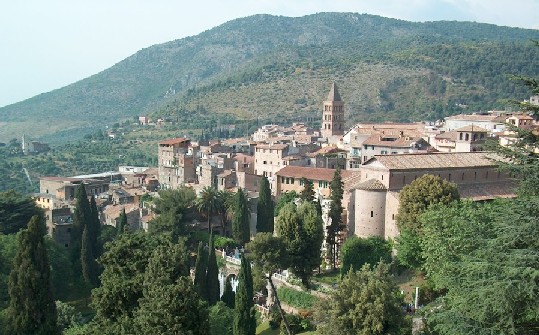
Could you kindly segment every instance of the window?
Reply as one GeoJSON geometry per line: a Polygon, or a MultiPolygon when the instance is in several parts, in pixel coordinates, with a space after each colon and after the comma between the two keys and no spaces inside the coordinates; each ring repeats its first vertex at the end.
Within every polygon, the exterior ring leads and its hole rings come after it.
{"type": "Polygon", "coordinates": [[[322,188],[323,184],[322,180],[321,182],[320,180],[318,184],[319,188],[322,188]]]}
{"type": "Polygon", "coordinates": [[[294,178],[291,178],[291,184],[294,184],[295,181],[294,178]]]}
{"type": "Polygon", "coordinates": [[[303,179],[300,179],[299,181],[299,185],[302,186],[303,186],[304,182],[303,184],[303,179]]]}
{"type": "Polygon", "coordinates": [[[370,212],[370,217],[372,218],[374,215],[373,211],[370,212]]]}
{"type": "Polygon", "coordinates": [[[263,164],[266,165],[267,163],[267,161],[263,161],[263,164]]]}
{"type": "Polygon", "coordinates": [[[285,177],[281,177],[281,183],[285,183],[285,177]]]}
{"type": "Polygon", "coordinates": [[[326,181],[324,181],[324,186],[322,187],[327,188],[328,186],[328,182],[326,181]]]}

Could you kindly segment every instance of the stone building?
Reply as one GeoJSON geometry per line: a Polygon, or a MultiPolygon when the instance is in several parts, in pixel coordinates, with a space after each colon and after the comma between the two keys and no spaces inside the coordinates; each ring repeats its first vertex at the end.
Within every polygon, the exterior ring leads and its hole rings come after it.
{"type": "Polygon", "coordinates": [[[57,243],[67,248],[71,245],[71,233],[73,225],[72,212],[70,208],[58,208],[56,209],[50,209],[45,211],[45,216],[47,231],[48,235],[57,243]]]}
{"type": "Polygon", "coordinates": [[[513,181],[505,174],[497,170],[497,163],[492,159],[494,154],[482,152],[465,152],[461,153],[443,153],[384,155],[376,156],[361,167],[361,182],[352,187],[349,206],[354,213],[353,220],[349,220],[349,232],[361,237],[378,236],[386,238],[395,238],[398,234],[396,220],[399,204],[399,199],[398,195],[402,188],[423,175],[430,174],[438,176],[457,185],[461,198],[479,201],[515,196],[513,181]]]}
{"type": "Polygon", "coordinates": [[[323,110],[321,132],[321,137],[328,139],[334,136],[343,136],[345,129],[344,107],[344,103],[342,100],[337,88],[337,84],[333,83],[327,98],[323,103],[323,110]]]}
{"type": "Polygon", "coordinates": [[[168,189],[171,188],[173,189],[178,188],[187,183],[193,183],[196,179],[195,171],[196,161],[196,149],[190,146],[190,140],[186,138],[175,138],[159,142],[158,147],[158,156],[159,182],[162,188],[168,189]]]}

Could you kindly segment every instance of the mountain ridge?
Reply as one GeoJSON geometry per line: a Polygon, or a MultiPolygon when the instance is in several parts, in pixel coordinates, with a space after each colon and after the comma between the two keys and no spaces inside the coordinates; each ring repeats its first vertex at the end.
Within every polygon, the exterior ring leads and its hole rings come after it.
{"type": "MultiPolygon", "coordinates": [[[[440,56],[447,50],[467,62],[465,55],[490,57],[483,50],[494,50],[501,55],[489,66],[506,69],[517,74],[531,68],[530,76],[539,73],[536,57],[527,60],[517,54],[533,55],[533,48],[525,46],[529,39],[539,39],[539,31],[471,22],[439,21],[420,23],[356,13],[319,13],[295,18],[262,14],[233,20],[199,34],[144,48],[109,68],[77,82],[0,109],[0,116],[6,124],[0,128],[0,141],[6,141],[22,132],[49,139],[54,132],[57,137],[76,138],[105,125],[149,113],[180,119],[183,111],[203,110],[207,113],[230,113],[240,117],[250,117],[254,112],[266,115],[270,109],[310,110],[313,115],[330,79],[344,80],[339,87],[347,93],[350,106],[361,110],[351,110],[351,119],[372,115],[402,119],[403,108],[426,109],[431,108],[425,101],[431,98],[439,102],[437,115],[454,112],[448,107],[458,95],[477,95],[478,106],[487,106],[488,99],[497,98],[501,92],[493,93],[492,83],[468,78],[463,68],[454,79],[443,66],[440,56]],[[363,69],[372,74],[351,79],[376,82],[363,90],[347,77],[347,71],[354,73],[363,69]],[[425,94],[433,80],[447,89],[425,94]],[[37,117],[49,127],[36,127],[37,117]],[[242,99],[234,96],[234,90],[243,90],[242,99]],[[297,86],[287,80],[300,80],[302,88],[297,86]],[[421,103],[414,102],[413,95],[421,95],[421,103]],[[231,107],[219,106],[218,97],[231,107]],[[391,76],[391,71],[403,74],[402,78],[391,76]],[[402,104],[398,100],[399,95],[410,101],[402,104]],[[508,64],[504,58],[510,57],[515,65],[508,64]],[[370,65],[380,72],[368,71],[370,65]],[[301,88],[310,92],[301,96],[301,88]],[[260,93],[274,88],[276,92],[260,93]],[[355,87],[347,92],[347,84],[355,87]]],[[[426,116],[430,113],[414,111],[409,113],[426,116]]],[[[478,59],[477,67],[483,68],[482,59],[478,59]]],[[[449,70],[458,69],[458,64],[453,64],[449,70]]],[[[493,70],[485,75],[492,76],[493,70]]]]}

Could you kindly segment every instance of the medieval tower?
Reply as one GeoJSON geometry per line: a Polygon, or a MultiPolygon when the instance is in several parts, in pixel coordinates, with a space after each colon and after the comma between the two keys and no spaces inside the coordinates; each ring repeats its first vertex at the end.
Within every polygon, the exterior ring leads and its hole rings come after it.
{"type": "Polygon", "coordinates": [[[337,86],[334,82],[333,84],[327,98],[323,103],[323,114],[321,130],[321,137],[328,138],[335,135],[344,135],[344,103],[341,98],[338,91],[337,86]]]}

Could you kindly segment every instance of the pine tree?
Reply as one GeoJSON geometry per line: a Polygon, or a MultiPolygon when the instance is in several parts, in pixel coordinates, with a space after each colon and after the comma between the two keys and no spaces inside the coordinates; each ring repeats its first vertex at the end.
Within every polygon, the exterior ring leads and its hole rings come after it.
{"type": "Polygon", "coordinates": [[[22,335],[31,334],[40,335],[59,334],[59,329],[57,325],[57,314],[55,302],[52,296],[50,278],[50,267],[43,237],[45,232],[43,223],[38,215],[32,217],[28,225],[28,229],[22,231],[18,237],[19,247],[13,263],[13,268],[8,282],[10,299],[10,304],[8,310],[8,319],[7,334],[22,335]]]}
{"type": "Polygon", "coordinates": [[[257,206],[257,223],[256,227],[258,232],[268,232],[272,233],[274,229],[274,203],[271,196],[271,192],[269,182],[266,177],[261,177],[260,181],[259,192],[259,198],[257,206]]]}
{"type": "Polygon", "coordinates": [[[125,210],[125,208],[123,208],[121,213],[117,220],[117,231],[118,235],[119,235],[127,231],[128,227],[127,216],[125,210]]]}
{"type": "Polygon", "coordinates": [[[233,237],[237,243],[242,245],[250,241],[249,210],[249,203],[246,192],[239,188],[234,196],[232,229],[233,237]]]}
{"type": "Polygon", "coordinates": [[[327,227],[326,241],[332,267],[334,270],[336,267],[336,254],[337,236],[344,227],[342,225],[342,213],[343,211],[342,200],[344,192],[343,189],[343,184],[339,167],[337,167],[330,185],[331,194],[330,197],[331,203],[329,211],[329,218],[331,219],[331,223],[327,227]]]}
{"type": "Polygon", "coordinates": [[[210,305],[214,305],[219,300],[220,296],[220,288],[218,276],[218,269],[215,251],[213,233],[210,237],[210,243],[208,257],[208,262],[206,276],[206,282],[207,300],[210,305]]]}
{"type": "Polygon", "coordinates": [[[199,295],[202,299],[207,300],[206,279],[206,275],[208,260],[208,255],[206,251],[202,242],[199,242],[198,250],[197,253],[197,257],[195,265],[195,273],[194,284],[197,291],[199,295]]]}
{"type": "Polygon", "coordinates": [[[233,335],[255,335],[256,331],[256,325],[255,312],[253,300],[253,281],[250,262],[242,254],[240,271],[238,277],[239,282],[235,298],[234,320],[233,327],[233,335]]]}
{"type": "Polygon", "coordinates": [[[231,281],[230,277],[227,277],[223,294],[221,298],[221,302],[222,300],[229,308],[234,309],[235,303],[235,294],[233,290],[231,281]]]}
{"type": "Polygon", "coordinates": [[[92,288],[98,286],[98,265],[95,259],[90,236],[89,231],[89,225],[84,227],[82,238],[81,247],[81,262],[82,272],[83,278],[88,287],[92,288]]]}

